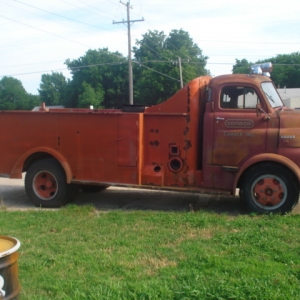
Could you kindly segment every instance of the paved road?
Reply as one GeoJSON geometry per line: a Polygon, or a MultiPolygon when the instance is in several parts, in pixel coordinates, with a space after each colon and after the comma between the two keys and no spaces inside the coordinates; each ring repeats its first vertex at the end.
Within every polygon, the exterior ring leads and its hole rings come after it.
{"type": "MultiPolygon", "coordinates": [[[[80,192],[72,203],[81,206],[89,204],[95,206],[96,209],[101,210],[123,209],[128,210],[134,209],[143,210],[174,211],[209,210],[218,213],[226,213],[232,215],[242,214],[247,213],[244,206],[238,197],[210,195],[161,191],[121,188],[111,187],[106,190],[99,193],[86,193],[80,192]]],[[[0,207],[4,207],[9,210],[15,210],[30,209],[34,210],[41,209],[35,207],[29,200],[26,195],[24,187],[24,181],[12,179],[0,178],[0,207]]],[[[293,210],[293,214],[299,214],[300,210],[299,205],[293,210]]]]}

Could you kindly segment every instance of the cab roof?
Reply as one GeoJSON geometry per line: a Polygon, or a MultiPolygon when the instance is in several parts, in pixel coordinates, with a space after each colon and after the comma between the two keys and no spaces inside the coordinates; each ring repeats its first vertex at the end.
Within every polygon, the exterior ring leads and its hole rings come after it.
{"type": "Polygon", "coordinates": [[[261,82],[272,82],[272,81],[269,77],[261,75],[257,75],[237,74],[228,74],[230,75],[225,75],[217,76],[211,79],[209,83],[209,86],[227,84],[252,84],[260,86],[261,82]]]}

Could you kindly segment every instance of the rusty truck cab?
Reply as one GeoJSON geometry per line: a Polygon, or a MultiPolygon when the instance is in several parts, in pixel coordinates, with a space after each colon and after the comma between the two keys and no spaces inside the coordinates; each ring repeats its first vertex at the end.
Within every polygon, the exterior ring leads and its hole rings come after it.
{"type": "Polygon", "coordinates": [[[295,111],[290,110],[285,107],[272,82],[268,76],[273,67],[270,63],[253,66],[251,74],[247,75],[240,74],[219,76],[210,80],[208,87],[208,97],[206,101],[206,112],[204,120],[204,139],[207,143],[203,157],[203,186],[228,190],[233,194],[239,187],[241,197],[252,211],[261,212],[283,212],[288,211],[297,203],[299,195],[300,137],[298,138],[296,132],[299,131],[300,125],[295,111]]]}

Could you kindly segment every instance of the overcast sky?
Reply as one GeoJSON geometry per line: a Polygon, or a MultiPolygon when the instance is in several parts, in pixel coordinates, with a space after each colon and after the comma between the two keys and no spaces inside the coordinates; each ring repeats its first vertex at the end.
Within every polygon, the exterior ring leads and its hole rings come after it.
{"type": "MultiPolygon", "coordinates": [[[[246,59],[253,62],[262,59],[273,57],[279,54],[288,54],[299,51],[300,43],[300,3],[296,0],[254,0],[250,1],[238,0],[138,0],[131,0],[130,16],[132,20],[146,19],[142,22],[136,22],[131,26],[132,40],[132,46],[149,30],[163,31],[167,36],[172,29],[182,29],[189,32],[190,36],[202,50],[204,55],[209,57],[206,68],[210,70],[212,75],[231,73],[232,67],[236,59],[246,59]]],[[[53,0],[49,1],[33,0],[0,0],[0,47],[1,51],[0,76],[12,76],[21,80],[28,93],[37,94],[41,79],[41,75],[52,71],[61,72],[68,78],[70,75],[64,63],[66,59],[76,59],[84,55],[88,49],[97,49],[106,47],[111,51],[118,51],[127,57],[127,27],[122,24],[113,24],[113,21],[127,20],[126,6],[118,0],[53,0]]]]}

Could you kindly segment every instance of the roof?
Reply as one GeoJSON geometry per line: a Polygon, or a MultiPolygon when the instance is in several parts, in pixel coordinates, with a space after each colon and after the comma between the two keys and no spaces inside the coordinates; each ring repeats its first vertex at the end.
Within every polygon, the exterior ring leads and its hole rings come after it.
{"type": "Polygon", "coordinates": [[[270,81],[272,80],[268,77],[260,75],[255,75],[237,74],[228,74],[230,75],[225,75],[217,76],[211,79],[209,85],[219,85],[227,83],[239,84],[252,84],[254,83],[259,85],[262,82],[270,81]]]}

